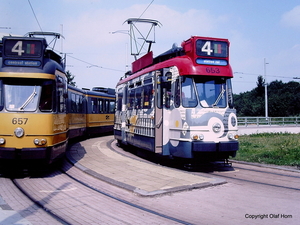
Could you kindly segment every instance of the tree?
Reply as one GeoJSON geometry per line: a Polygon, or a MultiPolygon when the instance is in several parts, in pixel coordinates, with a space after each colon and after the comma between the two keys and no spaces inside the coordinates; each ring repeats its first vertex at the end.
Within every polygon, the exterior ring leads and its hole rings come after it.
{"type": "Polygon", "coordinates": [[[76,82],[73,81],[75,77],[74,74],[73,76],[69,70],[67,72],[66,70],[67,82],[68,84],[72,86],[76,87],[76,82]]]}
{"type": "Polygon", "coordinates": [[[265,84],[265,80],[261,75],[257,77],[259,78],[258,79],[256,83],[257,83],[256,92],[257,92],[257,96],[263,96],[264,94],[265,84]]]}
{"type": "MultiPolygon", "coordinates": [[[[292,81],[285,83],[281,81],[276,80],[271,82],[267,87],[268,93],[268,113],[270,117],[279,117],[300,116],[300,83],[292,81]]],[[[245,92],[238,95],[234,94],[234,104],[237,111],[237,115],[240,117],[252,116],[256,117],[260,116],[264,116],[265,109],[265,105],[264,90],[265,82],[262,76],[258,76],[257,87],[250,91],[245,92]]]]}

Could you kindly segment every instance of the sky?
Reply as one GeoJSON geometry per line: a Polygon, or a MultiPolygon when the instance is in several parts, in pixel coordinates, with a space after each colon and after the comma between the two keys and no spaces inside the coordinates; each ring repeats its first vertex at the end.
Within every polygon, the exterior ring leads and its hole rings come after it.
{"type": "MultiPolygon", "coordinates": [[[[0,15],[0,36],[7,35],[22,35],[32,31],[48,31],[62,33],[65,39],[60,39],[56,44],[55,51],[66,53],[67,57],[67,69],[75,76],[74,80],[78,88],[91,88],[97,86],[114,88],[119,80],[130,67],[134,58],[130,53],[130,39],[128,34],[129,26],[125,21],[129,18],[141,18],[157,20],[162,24],[155,29],[155,42],[152,46],[154,57],[170,49],[175,42],[180,46],[182,41],[186,40],[193,36],[224,38],[230,40],[230,63],[235,76],[232,81],[233,87],[233,92],[237,94],[251,90],[256,87],[257,78],[259,75],[266,76],[267,83],[277,80],[284,82],[295,81],[300,82],[300,2],[296,0],[253,0],[249,1],[231,0],[136,0],[51,0],[47,1],[33,0],[1,0],[0,15]]],[[[150,39],[154,39],[152,33],[150,39]]]]}

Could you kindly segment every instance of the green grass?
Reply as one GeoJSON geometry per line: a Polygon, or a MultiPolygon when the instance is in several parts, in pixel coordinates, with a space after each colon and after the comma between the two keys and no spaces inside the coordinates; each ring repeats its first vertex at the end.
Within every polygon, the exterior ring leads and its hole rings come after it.
{"type": "Polygon", "coordinates": [[[237,160],[249,162],[253,162],[266,164],[270,164],[290,166],[300,166],[300,134],[280,133],[261,133],[263,134],[258,134],[244,135],[239,137],[239,151],[234,159],[237,160]]]}

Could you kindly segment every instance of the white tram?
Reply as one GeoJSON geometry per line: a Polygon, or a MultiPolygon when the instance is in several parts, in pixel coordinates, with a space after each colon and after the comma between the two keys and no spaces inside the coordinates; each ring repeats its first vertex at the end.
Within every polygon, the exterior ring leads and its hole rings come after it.
{"type": "Polygon", "coordinates": [[[135,146],[159,154],[166,156],[207,160],[227,160],[230,156],[234,157],[238,149],[237,122],[236,111],[233,106],[233,98],[231,82],[233,75],[229,60],[229,41],[225,39],[211,38],[194,36],[182,43],[181,47],[175,47],[155,58],[151,52],[132,63],[132,72],[119,81],[116,87],[116,106],[114,130],[115,139],[122,144],[135,146]]]}

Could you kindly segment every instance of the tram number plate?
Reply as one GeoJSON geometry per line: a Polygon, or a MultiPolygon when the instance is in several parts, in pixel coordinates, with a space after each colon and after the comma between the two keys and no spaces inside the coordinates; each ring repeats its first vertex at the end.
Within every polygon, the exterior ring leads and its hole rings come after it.
{"type": "Polygon", "coordinates": [[[28,119],[29,118],[13,118],[12,120],[12,124],[17,125],[15,124],[21,125],[25,125],[27,123],[28,119]]]}
{"type": "Polygon", "coordinates": [[[213,73],[219,74],[220,73],[220,69],[217,67],[207,67],[206,70],[207,73],[210,73],[215,74],[213,73]]]}

